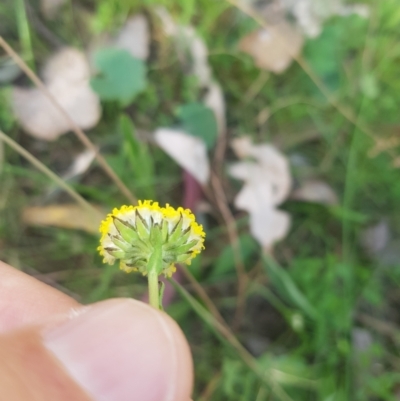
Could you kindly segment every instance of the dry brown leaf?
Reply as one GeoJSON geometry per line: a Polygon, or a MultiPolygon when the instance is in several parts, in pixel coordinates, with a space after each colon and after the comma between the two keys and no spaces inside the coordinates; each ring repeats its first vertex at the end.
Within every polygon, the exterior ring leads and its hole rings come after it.
{"type": "Polygon", "coordinates": [[[292,181],[287,159],[271,145],[264,144],[260,145],[253,145],[249,139],[245,137],[233,140],[232,147],[239,158],[254,158],[256,161],[244,161],[233,164],[229,170],[230,176],[244,181],[244,185],[235,199],[235,206],[248,212],[250,216],[250,232],[265,249],[270,249],[274,243],[284,238],[290,227],[290,216],[285,212],[276,209],[287,197],[290,191],[292,181]]]}
{"type": "Polygon", "coordinates": [[[210,171],[206,145],[201,139],[190,135],[180,130],[175,129],[159,128],[154,134],[155,141],[168,155],[176,161],[176,163],[189,172],[199,183],[204,184],[208,182],[210,171]]]}
{"type": "MultiPolygon", "coordinates": [[[[89,66],[84,54],[77,49],[66,48],[53,56],[46,65],[43,72],[43,79],[49,91],[78,126],[84,129],[89,129],[96,125],[100,118],[101,113],[100,104],[97,94],[92,90],[89,84],[90,72],[89,66]]],[[[12,105],[14,113],[26,132],[40,139],[52,141],[70,130],[70,124],[45,95],[38,89],[28,89],[14,86],[12,96],[12,105]]]]}
{"type": "Polygon", "coordinates": [[[277,73],[281,73],[289,67],[295,57],[300,54],[304,41],[301,33],[284,20],[275,25],[272,25],[266,29],[259,29],[249,34],[242,39],[239,44],[239,49],[253,57],[256,65],[260,68],[268,70],[277,73]]]}
{"type": "Polygon", "coordinates": [[[75,204],[63,204],[61,205],[53,205],[28,207],[23,210],[22,216],[22,220],[25,224],[35,226],[50,226],[69,229],[82,230],[94,234],[98,233],[101,220],[103,219],[107,212],[95,206],[96,211],[91,212],[79,205],[75,204]]]}

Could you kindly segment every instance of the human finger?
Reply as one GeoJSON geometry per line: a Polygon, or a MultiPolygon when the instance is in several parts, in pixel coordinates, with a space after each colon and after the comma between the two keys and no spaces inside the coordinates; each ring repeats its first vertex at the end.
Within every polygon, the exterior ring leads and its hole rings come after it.
{"type": "Polygon", "coordinates": [[[54,322],[49,325],[14,331],[0,335],[0,386],[3,398],[9,401],[42,400],[63,401],[171,401],[189,401],[193,377],[189,347],[179,327],[168,315],[138,301],[123,299],[106,301],[83,308],[68,320],[54,322]]]}

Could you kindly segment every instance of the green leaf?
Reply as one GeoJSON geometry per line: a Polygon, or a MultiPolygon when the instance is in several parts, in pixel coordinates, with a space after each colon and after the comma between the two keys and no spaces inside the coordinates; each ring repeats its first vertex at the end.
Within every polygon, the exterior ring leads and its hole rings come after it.
{"type": "Polygon", "coordinates": [[[146,88],[146,66],[142,60],[137,59],[132,56],[125,50],[113,49],[109,48],[98,51],[95,55],[95,65],[99,72],[98,75],[91,80],[91,86],[99,95],[102,100],[113,100],[118,101],[125,106],[131,103],[138,94],[146,88]]]}
{"type": "Polygon", "coordinates": [[[211,149],[215,143],[217,136],[217,125],[214,113],[211,109],[199,103],[189,103],[182,106],[178,109],[178,115],[186,132],[196,137],[203,139],[208,149],[211,149]]]}
{"type": "Polygon", "coordinates": [[[270,257],[266,255],[263,255],[263,267],[271,281],[280,291],[289,300],[301,310],[309,317],[312,319],[316,319],[318,317],[318,313],[314,306],[310,302],[297,286],[290,275],[270,257]]]}
{"type": "Polygon", "coordinates": [[[135,192],[139,198],[146,199],[155,199],[154,186],[155,175],[154,170],[154,159],[151,154],[147,143],[141,141],[137,138],[135,126],[129,116],[122,113],[119,118],[119,129],[124,138],[123,147],[124,158],[118,158],[123,161],[121,174],[128,174],[129,178],[126,179],[131,181],[135,192]],[[131,169],[126,168],[126,162],[130,163],[131,169]]]}

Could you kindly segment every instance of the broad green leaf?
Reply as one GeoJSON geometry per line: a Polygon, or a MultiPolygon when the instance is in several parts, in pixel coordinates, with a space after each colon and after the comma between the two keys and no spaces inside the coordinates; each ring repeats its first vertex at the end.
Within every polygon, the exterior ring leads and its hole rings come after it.
{"type": "Polygon", "coordinates": [[[124,106],[130,104],[139,93],[145,89],[146,85],[146,66],[143,61],[135,58],[126,50],[114,49],[110,48],[98,51],[95,55],[95,65],[99,72],[98,75],[91,80],[91,86],[99,95],[102,100],[113,100],[118,101],[124,106]]]}
{"type": "Polygon", "coordinates": [[[189,103],[182,106],[178,110],[178,115],[186,132],[194,136],[201,138],[205,143],[208,149],[212,148],[216,140],[218,131],[217,130],[217,123],[213,111],[209,108],[199,103],[189,103]]]}

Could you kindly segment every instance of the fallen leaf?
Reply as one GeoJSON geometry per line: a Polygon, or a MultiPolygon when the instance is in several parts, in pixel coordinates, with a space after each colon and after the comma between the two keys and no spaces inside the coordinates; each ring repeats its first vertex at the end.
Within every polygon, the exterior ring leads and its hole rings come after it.
{"type": "Polygon", "coordinates": [[[154,134],[155,141],[168,155],[176,161],[176,163],[189,172],[199,183],[204,184],[208,182],[210,171],[209,163],[206,146],[203,140],[188,134],[181,130],[164,128],[158,128],[154,134]]]}
{"type": "Polygon", "coordinates": [[[303,45],[303,35],[288,23],[284,21],[280,21],[277,25],[272,25],[267,28],[259,29],[249,34],[242,39],[239,44],[239,49],[253,57],[256,65],[261,68],[271,71],[278,74],[287,69],[295,57],[299,55],[303,45]]]}
{"type": "Polygon", "coordinates": [[[206,94],[203,100],[205,105],[213,111],[217,122],[218,130],[218,134],[223,134],[226,130],[226,113],[225,102],[223,92],[221,87],[217,82],[212,82],[209,86],[206,94]]]}
{"type": "Polygon", "coordinates": [[[92,163],[95,158],[96,153],[92,150],[88,149],[77,155],[69,169],[65,173],[62,178],[65,180],[67,180],[82,174],[86,172],[92,163]]]}
{"type": "Polygon", "coordinates": [[[75,204],[65,204],[61,205],[53,205],[28,207],[23,210],[22,216],[22,220],[26,225],[39,226],[50,226],[70,229],[81,230],[94,234],[98,233],[100,223],[106,214],[107,212],[99,207],[95,206],[95,210],[91,212],[79,205],[75,204]]]}
{"type": "MultiPolygon", "coordinates": [[[[47,63],[43,72],[43,79],[48,90],[53,95],[60,105],[77,125],[84,129],[89,129],[96,125],[100,118],[101,113],[100,104],[98,97],[89,86],[90,71],[88,63],[83,53],[76,49],[66,48],[53,56],[47,63]]],[[[12,96],[12,107],[14,113],[26,132],[40,139],[52,141],[70,130],[70,124],[47,97],[38,89],[28,89],[14,86],[12,96]]]]}
{"type": "Polygon", "coordinates": [[[233,141],[232,146],[239,158],[254,158],[254,161],[244,161],[233,164],[229,169],[229,174],[233,177],[244,181],[244,185],[236,197],[234,203],[238,209],[246,210],[250,216],[250,232],[254,237],[265,249],[270,250],[274,243],[284,238],[290,229],[290,217],[288,213],[276,209],[287,197],[290,191],[292,181],[287,159],[271,145],[253,145],[249,138],[244,137],[233,141]]]}
{"type": "Polygon", "coordinates": [[[147,84],[146,77],[146,66],[142,60],[133,57],[128,51],[119,49],[110,48],[97,51],[93,58],[99,75],[91,79],[91,87],[98,93],[101,99],[106,100],[114,100],[118,101],[123,105],[128,105],[138,94],[144,90],[147,84]]]}
{"type": "Polygon", "coordinates": [[[292,184],[292,180],[288,161],[285,156],[278,151],[274,146],[267,144],[254,145],[251,141],[249,137],[242,137],[233,140],[231,145],[236,154],[240,158],[254,158],[257,162],[250,164],[262,170],[265,180],[271,189],[271,200],[274,205],[278,205],[284,201],[288,196],[290,192],[292,184]]]}
{"type": "Polygon", "coordinates": [[[224,133],[226,127],[225,104],[222,88],[212,77],[212,70],[209,64],[208,57],[209,54],[207,46],[203,39],[198,35],[195,29],[191,26],[184,26],[176,24],[165,8],[157,6],[156,11],[162,23],[166,35],[174,39],[176,49],[182,65],[188,69],[190,74],[196,76],[200,87],[206,91],[203,100],[204,104],[214,112],[218,127],[218,134],[224,133]]]}
{"type": "Polygon", "coordinates": [[[334,205],[338,204],[338,198],[332,187],[323,181],[317,180],[309,180],[304,183],[297,189],[293,192],[292,196],[294,199],[324,204],[329,205],[334,205]]]}
{"type": "Polygon", "coordinates": [[[173,38],[179,55],[183,64],[189,64],[190,68],[190,73],[197,77],[200,86],[206,87],[212,84],[212,71],[208,61],[208,49],[204,41],[197,33],[195,29],[191,26],[185,26],[176,24],[164,7],[157,7],[156,11],[163,25],[165,34],[173,38]]]}
{"type": "Polygon", "coordinates": [[[149,57],[150,41],[150,36],[147,18],[140,13],[129,18],[122,28],[113,42],[113,46],[120,49],[126,50],[134,57],[145,61],[149,57]]]}

